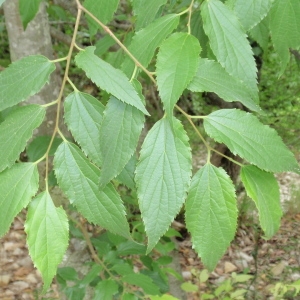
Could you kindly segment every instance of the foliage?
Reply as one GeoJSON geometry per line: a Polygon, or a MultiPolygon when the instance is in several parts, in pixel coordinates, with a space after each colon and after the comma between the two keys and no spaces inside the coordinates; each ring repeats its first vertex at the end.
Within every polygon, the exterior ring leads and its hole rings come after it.
{"type": "MultiPolygon", "coordinates": [[[[234,153],[245,159],[243,163],[230,159],[242,168],[242,180],[248,194],[254,201],[258,209],[261,226],[267,238],[271,237],[279,227],[281,213],[278,185],[272,172],[294,171],[300,173],[296,159],[274,130],[260,122],[255,114],[237,109],[221,109],[207,115],[190,115],[176,104],[187,88],[192,92],[214,92],[228,102],[239,101],[256,113],[260,113],[257,82],[257,68],[248,35],[265,45],[265,19],[270,16],[279,21],[266,23],[272,34],[272,41],[281,61],[281,74],[289,61],[289,47],[300,47],[299,0],[251,1],[234,0],[224,3],[219,0],[191,1],[181,6],[160,1],[148,2],[132,1],[132,33],[121,39],[106,25],[112,18],[120,2],[106,0],[105,9],[94,10],[94,1],[87,0],[83,5],[77,0],[77,15],[71,44],[67,56],[53,61],[39,55],[27,57],[13,63],[0,74],[0,107],[2,111],[18,104],[37,92],[45,85],[57,62],[66,62],[64,77],[59,98],[43,106],[31,105],[14,108],[9,112],[1,114],[0,132],[7,144],[0,147],[1,225],[0,234],[4,235],[15,216],[29,204],[26,226],[31,257],[44,278],[44,291],[48,288],[68,243],[67,218],[63,208],[54,206],[48,184],[49,173],[46,173],[46,188],[31,201],[38,189],[37,165],[54,153],[54,169],[58,184],[71,203],[88,221],[108,230],[99,240],[103,260],[112,265],[111,269],[104,269],[104,274],[95,285],[95,298],[110,299],[121,291],[124,299],[135,299],[135,295],[125,289],[129,285],[137,285],[147,294],[162,296],[167,290],[158,283],[156,276],[166,277],[156,265],[138,276],[122,261],[119,268],[116,252],[121,243],[131,253],[139,249],[137,254],[148,253],[154,248],[166,251],[169,242],[162,244],[161,239],[184,204],[187,228],[191,233],[194,247],[208,269],[212,271],[234,237],[237,221],[237,209],[234,185],[224,169],[213,166],[210,162],[211,153],[216,150],[200,134],[203,129],[215,141],[223,143],[234,153]],[[42,122],[46,107],[57,104],[57,117],[52,137],[43,155],[30,154],[37,159],[31,163],[16,162],[35,129],[42,122]],[[116,177],[136,193],[144,228],[148,238],[147,247],[136,244],[126,217],[126,208],[117,190],[111,181],[116,177]],[[91,45],[83,49],[75,43],[83,12],[88,19],[91,39],[99,30],[109,35],[120,50],[112,54],[91,45]],[[144,99],[141,82],[157,87],[162,104],[157,104],[164,110],[164,114],[149,131],[140,149],[138,143],[145,121],[145,116],[149,116],[149,101],[144,99]],[[191,125],[207,150],[207,163],[192,176],[192,157],[187,132],[179,120],[178,111],[191,125]],[[69,77],[70,65],[73,61],[101,91],[99,100],[79,90],[69,77]],[[62,106],[62,97],[68,83],[74,91],[67,95],[64,105],[65,121],[77,144],[66,139],[59,127],[59,113],[62,106]],[[60,145],[53,146],[57,134],[63,139],[60,145]],[[194,120],[203,122],[203,128],[199,129],[194,120]],[[285,11],[284,19],[279,13],[280,9],[285,11]],[[138,163],[134,158],[139,148],[138,163]],[[103,254],[104,243],[108,253],[103,254]],[[74,59],[72,52],[79,50],[74,59]],[[280,20],[286,26],[278,26],[280,20]],[[112,239],[112,233],[120,235],[112,239]],[[195,27],[201,35],[195,34],[195,27]]],[[[28,16],[29,5],[20,11],[25,26],[33,16],[28,16]]],[[[92,267],[91,274],[100,274],[102,268],[92,267]]],[[[145,264],[149,265],[149,257],[145,256],[145,264]]],[[[62,284],[67,280],[61,272],[62,284]]],[[[102,38],[96,43],[101,45],[102,38]]]]}
{"type": "MultiPolygon", "coordinates": [[[[272,126],[279,134],[287,144],[295,150],[299,148],[300,145],[298,137],[300,125],[300,120],[298,116],[300,112],[299,82],[298,77],[299,67],[297,64],[297,59],[293,58],[288,67],[282,76],[280,76],[280,62],[278,54],[273,52],[263,55],[263,65],[261,70],[260,83],[260,104],[265,113],[258,118],[263,122],[272,126]],[[273,83],[277,81],[277,85],[273,83]]],[[[271,52],[271,44],[268,46],[271,52]]]]}
{"type": "MultiPolygon", "coordinates": [[[[171,243],[170,236],[173,236],[174,232],[168,232],[157,245],[155,255],[145,256],[146,246],[123,237],[107,232],[104,233],[94,234],[92,238],[87,239],[89,246],[93,247],[98,254],[97,262],[88,262],[86,263],[89,268],[88,272],[82,278],[74,268],[68,267],[63,267],[58,269],[57,280],[60,286],[60,290],[71,300],[78,299],[82,299],[87,292],[87,287],[94,288],[94,299],[137,299],[142,298],[143,294],[154,295],[166,293],[168,289],[167,274],[172,271],[173,276],[181,277],[175,271],[169,270],[168,265],[173,259],[165,254],[166,244],[168,244],[169,251],[174,249],[174,243],[171,243]],[[139,255],[140,272],[136,272],[134,265],[139,255]],[[160,257],[156,256],[159,252],[160,257]]],[[[70,231],[80,239],[86,239],[87,231],[84,224],[78,224],[71,222],[70,226],[70,231]]],[[[136,230],[133,235],[138,242],[141,242],[140,238],[145,236],[141,219],[137,218],[134,222],[136,230]]]]}
{"type": "MultiPolygon", "coordinates": [[[[245,299],[245,296],[248,290],[243,287],[239,284],[248,283],[253,279],[253,275],[243,274],[237,274],[234,272],[231,273],[229,278],[220,283],[217,288],[213,291],[207,291],[203,293],[199,290],[200,296],[201,294],[201,299],[220,299],[225,300],[234,299],[238,300],[241,299],[245,299]]],[[[196,277],[199,284],[203,283],[207,283],[209,278],[208,271],[209,270],[205,269],[200,272],[196,270],[191,270],[196,277]]],[[[198,285],[190,283],[184,286],[185,290],[189,292],[193,290],[196,291],[199,289],[198,285]]]]}

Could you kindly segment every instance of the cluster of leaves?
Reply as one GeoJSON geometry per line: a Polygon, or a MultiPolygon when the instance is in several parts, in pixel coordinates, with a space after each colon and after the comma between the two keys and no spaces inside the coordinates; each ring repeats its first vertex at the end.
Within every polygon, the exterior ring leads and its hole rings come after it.
{"type": "MultiPolygon", "coordinates": [[[[133,11],[136,17],[134,33],[128,47],[124,46],[107,26],[118,6],[119,1],[102,1],[95,6],[95,0],[86,0],[83,7],[77,0],[78,12],[73,39],[68,56],[62,59],[67,61],[62,90],[68,81],[75,91],[66,96],[64,104],[64,119],[76,143],[67,140],[56,125],[48,147],[43,156],[33,162],[15,163],[31,136],[34,129],[40,125],[45,115],[46,106],[32,105],[16,106],[41,89],[55,69],[55,63],[40,55],[27,57],[14,63],[0,74],[0,110],[4,116],[0,126],[0,135],[5,142],[0,145],[0,236],[5,234],[14,218],[24,206],[29,208],[25,227],[30,255],[43,276],[45,291],[49,286],[68,244],[68,218],[63,208],[54,206],[48,187],[46,173],[46,190],[37,194],[39,177],[36,165],[46,158],[47,164],[55,134],[59,134],[63,140],[54,153],[54,169],[58,184],[69,200],[88,221],[98,225],[133,242],[122,199],[110,181],[117,177],[131,189],[136,189],[139,201],[139,207],[148,239],[146,254],[154,248],[184,204],[187,229],[191,234],[194,247],[208,269],[212,270],[226,250],[234,236],[237,224],[237,209],[234,185],[224,169],[213,166],[210,162],[210,153],[215,150],[204,140],[192,119],[203,119],[204,130],[215,141],[226,144],[229,149],[250,164],[241,164],[241,178],[247,192],[258,208],[261,226],[268,239],[278,230],[282,213],[280,206],[278,185],[273,173],[287,171],[299,172],[299,164],[274,130],[264,125],[251,113],[236,109],[220,109],[206,116],[190,116],[175,104],[186,89],[195,92],[214,92],[228,102],[239,101],[250,110],[260,113],[255,62],[247,34],[263,45],[271,32],[273,44],[281,59],[281,73],[289,61],[289,48],[300,46],[300,4],[298,0],[252,0],[232,0],[225,3],[219,0],[194,1],[183,11],[176,13],[176,5],[172,12],[164,13],[163,7],[168,7],[165,0],[145,1],[132,1],[133,11]],[[112,37],[125,53],[121,66],[117,68],[98,56],[95,45],[81,49],[74,43],[82,11],[86,13],[91,34],[95,34],[100,27],[112,37]],[[143,143],[137,160],[135,154],[141,132],[148,114],[139,77],[141,71],[156,85],[165,114],[149,131],[143,143]],[[97,99],[78,90],[67,76],[74,46],[80,51],[75,57],[76,66],[85,72],[88,78],[109,95],[106,107],[97,99]],[[175,108],[186,117],[206,146],[208,152],[207,163],[192,176],[192,157],[187,133],[174,113],[175,108]],[[187,32],[176,30],[183,15],[187,15],[187,32]],[[156,55],[155,75],[146,69],[156,55]]],[[[51,104],[61,106],[62,94],[51,104]]]]}
{"type": "MultiPolygon", "coordinates": [[[[173,259],[167,255],[169,251],[173,250],[175,246],[170,237],[179,234],[171,228],[156,246],[156,255],[152,257],[145,254],[146,246],[129,240],[121,236],[106,232],[89,239],[99,256],[101,263],[87,262],[89,269],[88,273],[81,279],[75,269],[70,267],[58,268],[57,280],[63,293],[64,292],[69,300],[83,299],[87,292],[87,287],[92,287],[94,294],[93,299],[117,299],[134,300],[145,295],[155,295],[165,293],[169,290],[167,274],[171,274],[181,280],[182,276],[167,266],[173,259]],[[137,273],[134,267],[138,257],[139,262],[142,266],[137,273]],[[74,283],[70,286],[70,282],[74,283]]],[[[136,241],[143,242],[144,236],[144,229],[141,220],[137,220],[132,223],[135,228],[133,235],[136,241]]],[[[81,231],[71,223],[70,230],[74,236],[80,239],[84,238],[81,231]]]]}
{"type": "MultiPolygon", "coordinates": [[[[238,300],[241,299],[245,299],[245,294],[247,293],[247,289],[243,288],[239,286],[241,283],[245,283],[250,281],[253,277],[253,275],[243,274],[237,274],[233,272],[228,279],[224,280],[213,292],[200,293],[202,299],[218,299],[227,300],[234,299],[238,300]]],[[[200,272],[198,270],[192,269],[192,274],[199,280],[199,284],[207,282],[209,278],[209,274],[207,269],[205,269],[200,272]]],[[[193,284],[189,282],[184,286],[186,291],[192,291],[196,292],[199,288],[198,285],[193,284]]]]}
{"type": "Polygon", "coordinates": [[[263,60],[264,62],[261,70],[260,89],[260,100],[261,106],[266,113],[258,117],[265,123],[272,125],[287,144],[295,149],[299,149],[300,144],[297,135],[299,135],[300,122],[299,118],[300,108],[300,99],[299,95],[300,87],[298,77],[299,67],[296,59],[293,59],[286,70],[279,79],[280,65],[278,54],[272,53],[268,55],[264,55],[263,60]],[[274,84],[275,81],[279,84],[274,84]]]}

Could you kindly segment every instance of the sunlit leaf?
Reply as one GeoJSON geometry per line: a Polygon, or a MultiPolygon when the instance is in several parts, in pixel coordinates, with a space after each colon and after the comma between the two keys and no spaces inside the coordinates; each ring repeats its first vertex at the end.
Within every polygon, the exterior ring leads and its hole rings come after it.
{"type": "Polygon", "coordinates": [[[48,192],[43,192],[36,197],[30,204],[28,210],[25,226],[25,230],[27,234],[27,242],[29,250],[29,253],[35,265],[41,274],[44,282],[44,289],[45,293],[52,283],[52,280],[56,273],[58,264],[61,262],[68,245],[69,232],[68,219],[64,210],[60,207],[55,207],[50,195],[48,192]]]}
{"type": "Polygon", "coordinates": [[[23,101],[40,91],[41,88],[48,82],[50,74],[55,70],[55,64],[45,57],[40,55],[34,56],[28,56],[13,63],[7,68],[4,71],[0,72],[0,111],[19,103],[23,101]]]}
{"type": "Polygon", "coordinates": [[[38,188],[39,177],[37,167],[35,164],[29,163],[19,163],[21,164],[16,164],[10,168],[0,173],[0,208],[0,238],[8,231],[10,225],[15,217],[21,210],[27,206],[31,199],[37,192],[38,188]]]}
{"type": "Polygon", "coordinates": [[[186,224],[188,229],[192,235],[192,242],[195,249],[201,258],[204,264],[209,270],[213,270],[234,237],[237,224],[237,209],[235,197],[235,191],[234,186],[231,180],[224,170],[216,167],[210,164],[206,164],[196,173],[192,179],[191,185],[186,203],[186,224]]]}
{"type": "Polygon", "coordinates": [[[166,40],[161,45],[157,57],[156,69],[158,90],[166,112],[171,116],[174,106],[182,93],[194,76],[197,70],[200,51],[200,45],[198,40],[193,36],[186,33],[174,33],[166,40]]]}

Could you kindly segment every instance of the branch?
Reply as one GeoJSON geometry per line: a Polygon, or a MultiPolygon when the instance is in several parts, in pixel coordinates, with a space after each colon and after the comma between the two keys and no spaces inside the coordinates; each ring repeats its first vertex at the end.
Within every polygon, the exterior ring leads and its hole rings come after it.
{"type": "Polygon", "coordinates": [[[296,50],[290,49],[290,53],[294,55],[294,57],[298,60],[300,60],[300,52],[296,50]]]}

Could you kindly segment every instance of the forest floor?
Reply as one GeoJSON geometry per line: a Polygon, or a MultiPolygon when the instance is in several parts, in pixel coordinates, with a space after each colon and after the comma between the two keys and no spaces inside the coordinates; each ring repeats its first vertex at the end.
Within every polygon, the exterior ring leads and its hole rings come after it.
{"type": "MultiPolygon", "coordinates": [[[[182,241],[178,242],[179,246],[180,262],[182,269],[182,274],[185,281],[191,283],[187,288],[194,291],[188,293],[188,300],[208,299],[203,295],[210,294],[212,299],[234,299],[232,293],[244,289],[248,291],[239,299],[300,299],[299,296],[272,297],[271,289],[280,283],[290,283],[300,280],[300,176],[289,173],[282,173],[278,178],[281,189],[282,202],[286,213],[282,219],[280,230],[272,239],[267,241],[263,239],[261,230],[256,226],[257,213],[251,213],[253,206],[245,207],[246,211],[239,220],[239,225],[235,239],[213,272],[209,274],[209,278],[204,282],[200,282],[200,274],[204,268],[191,246],[189,235],[182,241]],[[239,277],[241,283],[235,282],[236,274],[248,274],[252,277],[239,277]],[[228,293],[224,292],[218,298],[215,293],[222,289],[227,289],[228,293]]],[[[38,296],[42,283],[40,275],[31,262],[26,244],[26,235],[24,231],[24,224],[25,214],[21,213],[15,220],[6,236],[0,240],[0,300],[37,299],[62,299],[55,281],[52,285],[52,292],[43,298],[38,296]]]]}

